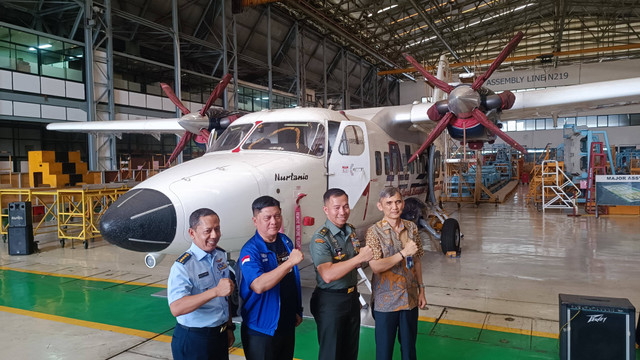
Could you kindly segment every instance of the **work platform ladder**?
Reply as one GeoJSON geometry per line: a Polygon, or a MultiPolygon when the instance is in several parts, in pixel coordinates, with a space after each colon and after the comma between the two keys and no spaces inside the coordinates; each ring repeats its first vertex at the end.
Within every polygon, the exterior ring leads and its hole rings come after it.
{"type": "MultiPolygon", "coordinates": [[[[589,165],[587,181],[587,188],[585,206],[585,212],[589,214],[598,214],[598,209],[596,204],[595,187],[596,189],[595,179],[596,175],[606,175],[606,159],[603,145],[603,142],[592,142],[590,150],[589,165]]],[[[604,214],[607,210],[601,209],[604,214]]]]}
{"type": "Polygon", "coordinates": [[[576,199],[582,194],[579,189],[563,171],[556,160],[544,160],[541,165],[542,197],[542,207],[543,211],[548,208],[561,209],[570,209],[577,210],[576,199]],[[568,192],[572,193],[570,196],[568,192]]]}

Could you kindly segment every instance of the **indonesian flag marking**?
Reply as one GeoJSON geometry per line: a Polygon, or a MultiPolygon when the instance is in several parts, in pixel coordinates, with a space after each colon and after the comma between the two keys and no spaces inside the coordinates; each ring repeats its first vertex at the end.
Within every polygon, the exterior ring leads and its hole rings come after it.
{"type": "Polygon", "coordinates": [[[241,264],[244,265],[244,263],[250,261],[250,255],[247,255],[241,259],[241,264]]]}

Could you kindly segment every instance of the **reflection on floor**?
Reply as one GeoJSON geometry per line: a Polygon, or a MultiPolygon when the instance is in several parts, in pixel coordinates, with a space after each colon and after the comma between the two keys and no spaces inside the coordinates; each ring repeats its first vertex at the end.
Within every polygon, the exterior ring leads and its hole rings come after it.
{"type": "MultiPolygon", "coordinates": [[[[628,298],[634,305],[640,306],[640,287],[635,280],[640,252],[638,217],[569,217],[559,212],[540,213],[521,203],[527,188],[520,188],[514,199],[500,206],[490,205],[447,205],[450,215],[460,220],[464,237],[462,256],[454,260],[434,251],[427,251],[423,266],[429,306],[420,312],[418,347],[420,358],[443,359],[558,359],[558,292],[566,293],[628,298]]],[[[7,256],[7,243],[0,244],[0,320],[0,338],[3,344],[2,358],[111,359],[171,359],[169,340],[176,322],[169,312],[165,297],[152,296],[164,289],[171,261],[167,259],[152,271],[143,266],[141,254],[121,250],[101,240],[91,243],[89,248],[60,248],[57,240],[41,237],[40,253],[27,256],[7,256]]],[[[317,344],[314,320],[308,316],[296,332],[296,358],[317,359],[317,344]]],[[[373,323],[365,309],[361,331],[360,359],[374,359],[373,323]]],[[[302,272],[306,298],[314,284],[314,273],[307,253],[302,272]]],[[[238,333],[236,347],[232,351],[232,358],[243,358],[238,333]]]]}

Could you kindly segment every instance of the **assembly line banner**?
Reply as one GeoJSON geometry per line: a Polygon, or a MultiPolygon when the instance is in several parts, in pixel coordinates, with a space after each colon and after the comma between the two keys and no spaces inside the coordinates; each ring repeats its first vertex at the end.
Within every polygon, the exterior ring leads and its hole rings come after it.
{"type": "Polygon", "coordinates": [[[598,205],[621,205],[640,206],[640,175],[596,175],[596,201],[598,205]]]}
{"type": "Polygon", "coordinates": [[[547,87],[561,86],[578,84],[580,79],[580,68],[575,66],[551,67],[535,68],[533,70],[519,71],[512,71],[496,72],[486,81],[484,85],[494,91],[525,89],[547,87]]]}

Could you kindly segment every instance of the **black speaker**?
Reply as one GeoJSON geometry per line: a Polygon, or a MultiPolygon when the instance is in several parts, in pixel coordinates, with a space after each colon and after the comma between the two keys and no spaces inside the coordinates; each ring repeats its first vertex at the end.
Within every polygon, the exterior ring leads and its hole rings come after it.
{"type": "Polygon", "coordinates": [[[560,312],[560,360],[592,359],[629,360],[635,359],[635,309],[628,299],[622,298],[609,298],[577,295],[559,294],[560,312]]]}
{"type": "Polygon", "coordinates": [[[8,240],[9,244],[8,248],[9,252],[9,255],[27,255],[32,254],[35,250],[35,246],[33,233],[33,229],[31,225],[24,227],[8,227],[8,240]]]}
{"type": "Polygon", "coordinates": [[[32,218],[32,211],[31,202],[13,202],[9,204],[9,213],[8,227],[17,227],[32,226],[33,221],[32,218]]]}

